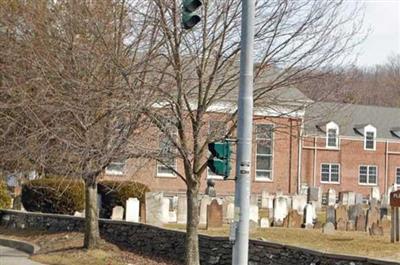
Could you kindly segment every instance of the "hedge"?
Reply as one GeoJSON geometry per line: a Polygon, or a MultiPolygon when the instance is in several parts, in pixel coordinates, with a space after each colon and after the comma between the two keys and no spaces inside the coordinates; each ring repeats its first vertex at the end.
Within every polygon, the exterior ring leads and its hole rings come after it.
{"type": "Polygon", "coordinates": [[[11,205],[11,197],[8,192],[6,184],[2,181],[0,181],[0,208],[9,208],[11,205]]]}
{"type": "Polygon", "coordinates": [[[145,203],[145,193],[149,191],[149,188],[145,185],[137,182],[129,181],[131,182],[109,181],[103,181],[98,184],[98,191],[102,196],[102,209],[100,212],[100,218],[110,218],[112,213],[113,208],[118,205],[123,206],[125,209],[127,199],[136,197],[141,203],[145,203]]]}
{"type": "MultiPolygon", "coordinates": [[[[72,180],[65,178],[56,177],[54,178],[48,178],[33,180],[25,183],[22,188],[22,202],[26,210],[31,211],[36,211],[45,213],[74,214],[75,211],[83,211],[85,203],[84,200],[84,183],[81,181],[72,180]]],[[[135,182],[105,181],[101,181],[98,185],[98,191],[102,196],[102,209],[100,212],[100,217],[105,218],[110,218],[113,207],[120,205],[125,207],[126,200],[131,197],[137,197],[143,204],[145,200],[145,192],[149,191],[148,187],[143,184],[135,182]]]]}
{"type": "Polygon", "coordinates": [[[26,210],[31,211],[35,211],[47,213],[68,214],[74,214],[75,211],[82,211],[84,208],[84,184],[82,181],[72,180],[65,178],[44,178],[30,181],[24,184],[22,188],[22,202],[26,210]]]}

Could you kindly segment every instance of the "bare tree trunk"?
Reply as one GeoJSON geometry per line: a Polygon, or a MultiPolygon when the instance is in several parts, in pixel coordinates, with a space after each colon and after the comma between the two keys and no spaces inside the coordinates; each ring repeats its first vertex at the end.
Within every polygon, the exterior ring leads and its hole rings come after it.
{"type": "Polygon", "coordinates": [[[98,216],[97,193],[97,183],[96,178],[85,179],[85,220],[84,243],[84,248],[88,249],[92,249],[97,247],[100,238],[98,220],[98,216]]]}
{"type": "Polygon", "coordinates": [[[188,210],[187,215],[186,238],[185,265],[200,265],[199,250],[198,235],[199,213],[198,185],[192,183],[188,184],[187,197],[187,202],[188,210]]]}

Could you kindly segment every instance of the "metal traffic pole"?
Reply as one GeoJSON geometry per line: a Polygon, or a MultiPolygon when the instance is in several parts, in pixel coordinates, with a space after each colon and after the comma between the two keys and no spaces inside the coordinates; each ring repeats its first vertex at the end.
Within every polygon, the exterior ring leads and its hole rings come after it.
{"type": "Polygon", "coordinates": [[[235,185],[235,215],[231,239],[234,243],[233,249],[232,260],[232,265],[248,265],[249,231],[249,220],[251,171],[252,145],[253,101],[253,63],[254,29],[255,0],[242,0],[241,42],[240,67],[240,83],[238,101],[237,153],[236,164],[236,173],[237,177],[235,185]]]}

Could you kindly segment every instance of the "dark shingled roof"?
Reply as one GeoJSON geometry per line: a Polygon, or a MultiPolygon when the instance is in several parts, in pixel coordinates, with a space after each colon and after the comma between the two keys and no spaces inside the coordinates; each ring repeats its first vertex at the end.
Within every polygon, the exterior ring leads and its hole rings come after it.
{"type": "Polygon", "coordinates": [[[395,128],[400,127],[400,108],[392,108],[376,106],[334,103],[330,102],[317,102],[307,107],[305,117],[305,135],[325,135],[317,126],[322,123],[326,123],[333,121],[339,125],[339,134],[345,136],[360,136],[355,129],[370,124],[377,129],[377,138],[394,139],[400,140],[395,134],[391,133],[395,128]]]}

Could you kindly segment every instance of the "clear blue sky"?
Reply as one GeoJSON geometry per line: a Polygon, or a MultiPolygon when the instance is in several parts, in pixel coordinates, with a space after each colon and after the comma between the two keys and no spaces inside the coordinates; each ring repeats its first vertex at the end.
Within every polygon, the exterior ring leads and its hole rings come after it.
{"type": "Polygon", "coordinates": [[[400,0],[348,0],[351,1],[363,1],[366,5],[364,25],[371,30],[370,34],[363,44],[359,47],[357,49],[360,53],[358,60],[357,65],[362,66],[371,66],[377,64],[381,64],[385,63],[389,55],[397,53],[400,54],[400,0]]]}

